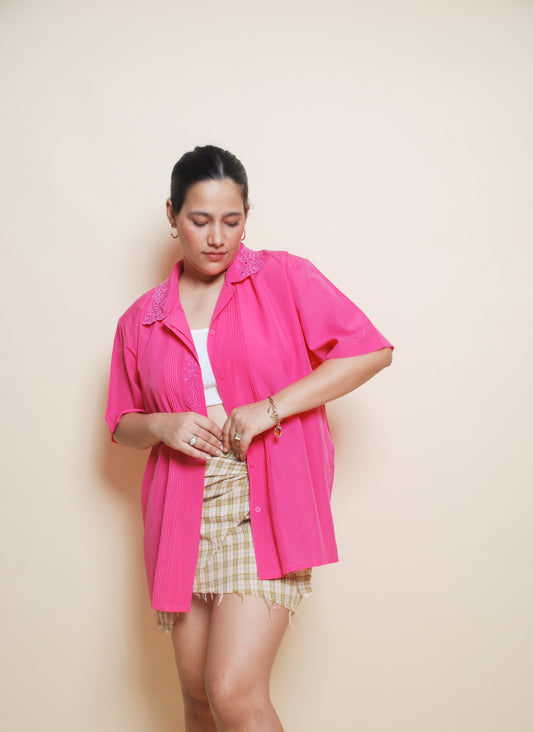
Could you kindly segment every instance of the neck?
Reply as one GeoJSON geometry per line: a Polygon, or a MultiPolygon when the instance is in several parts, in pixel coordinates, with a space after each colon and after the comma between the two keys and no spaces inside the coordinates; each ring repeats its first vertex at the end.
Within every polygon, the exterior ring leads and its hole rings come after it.
{"type": "Polygon", "coordinates": [[[207,287],[212,288],[221,287],[225,279],[226,274],[226,270],[223,271],[215,275],[205,275],[194,270],[191,270],[185,263],[179,280],[180,284],[184,284],[190,289],[207,287]]]}
{"type": "Polygon", "coordinates": [[[225,279],[225,271],[213,278],[200,278],[183,272],[178,282],[178,289],[181,304],[190,328],[199,329],[209,326],[225,279]]]}

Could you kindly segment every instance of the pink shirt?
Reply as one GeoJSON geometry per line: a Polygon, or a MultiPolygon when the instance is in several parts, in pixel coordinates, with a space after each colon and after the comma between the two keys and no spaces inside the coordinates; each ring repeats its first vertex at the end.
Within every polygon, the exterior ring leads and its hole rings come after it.
{"type": "MultiPolygon", "coordinates": [[[[326,279],[308,260],[280,251],[253,252],[242,245],[238,255],[229,268],[211,322],[208,339],[209,357],[226,413],[238,406],[261,400],[301,378],[327,358],[351,357],[391,346],[359,308],[326,279]]],[[[330,504],[335,454],[323,406],[284,420],[282,436],[276,439],[271,429],[252,440],[247,460],[250,483],[250,516],[259,578],[268,580],[296,570],[338,561],[330,504]]],[[[183,262],[178,262],[167,280],[138,299],[120,318],[114,344],[106,421],[113,433],[123,413],[133,413],[194,411],[207,415],[199,364],[191,333],[179,300],[178,282],[183,262]]],[[[145,561],[152,608],[164,611],[189,611],[199,542],[205,463],[160,444],[152,448],[142,485],[145,561]]]]}

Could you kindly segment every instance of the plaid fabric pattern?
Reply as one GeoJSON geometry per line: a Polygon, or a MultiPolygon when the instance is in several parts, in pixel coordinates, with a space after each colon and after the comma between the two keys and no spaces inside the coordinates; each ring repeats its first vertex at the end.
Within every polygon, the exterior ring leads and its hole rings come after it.
{"type": "MultiPolygon", "coordinates": [[[[246,463],[238,461],[232,451],[225,455],[211,458],[206,464],[203,507],[198,558],[193,589],[193,593],[203,596],[228,593],[249,594],[263,598],[269,607],[277,604],[289,609],[291,616],[296,610],[302,597],[311,595],[311,568],[290,573],[281,578],[266,580],[258,579],[250,521],[248,473],[246,463]]],[[[156,623],[167,633],[171,630],[178,613],[154,610],[156,623]]]]}

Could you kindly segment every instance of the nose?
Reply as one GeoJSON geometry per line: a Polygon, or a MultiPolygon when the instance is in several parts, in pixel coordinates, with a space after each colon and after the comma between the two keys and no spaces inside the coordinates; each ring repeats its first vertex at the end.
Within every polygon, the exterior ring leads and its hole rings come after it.
{"type": "Polygon", "coordinates": [[[208,232],[208,236],[207,241],[208,245],[215,248],[219,248],[223,245],[222,225],[214,221],[210,226],[208,232]]]}

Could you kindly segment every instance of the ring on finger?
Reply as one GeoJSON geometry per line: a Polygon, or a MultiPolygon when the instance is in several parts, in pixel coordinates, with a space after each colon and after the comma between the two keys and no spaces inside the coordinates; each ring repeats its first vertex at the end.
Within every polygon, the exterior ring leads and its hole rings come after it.
{"type": "Polygon", "coordinates": [[[194,447],[198,437],[196,434],[193,434],[188,443],[191,447],[194,447]]]}
{"type": "Polygon", "coordinates": [[[242,438],[242,434],[237,432],[235,432],[234,436],[234,440],[238,442],[240,442],[242,438]]]}

